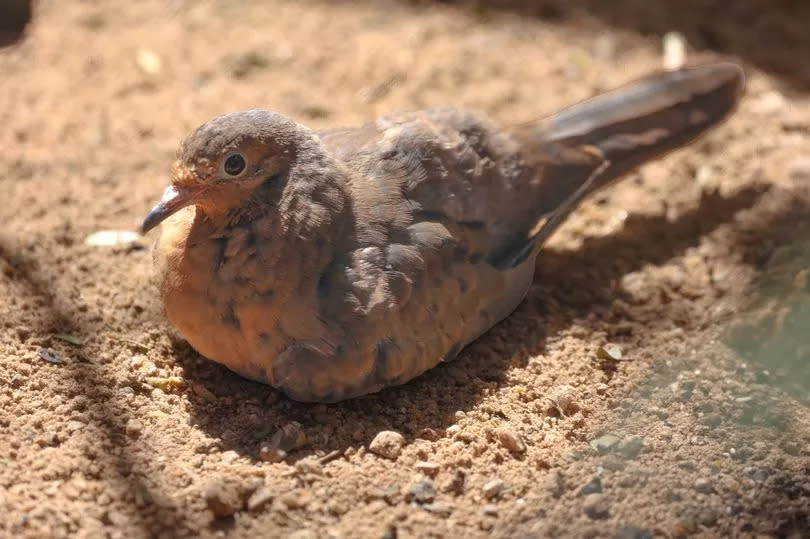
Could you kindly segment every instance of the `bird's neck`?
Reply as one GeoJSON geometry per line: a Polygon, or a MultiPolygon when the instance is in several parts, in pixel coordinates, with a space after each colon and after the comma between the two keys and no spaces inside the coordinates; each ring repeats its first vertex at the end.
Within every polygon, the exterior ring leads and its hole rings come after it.
{"type": "Polygon", "coordinates": [[[315,240],[339,237],[350,232],[343,229],[351,225],[351,209],[347,178],[335,160],[324,151],[322,147],[318,146],[298,158],[291,168],[287,185],[278,203],[277,210],[281,219],[282,232],[304,240],[315,240]]]}
{"type": "Polygon", "coordinates": [[[203,212],[214,236],[220,235],[239,227],[249,227],[259,223],[273,222],[272,237],[277,244],[294,247],[302,242],[321,241],[332,243],[337,239],[344,238],[348,241],[353,235],[354,227],[346,173],[315,139],[305,140],[299,143],[285,179],[276,185],[270,180],[259,186],[249,198],[225,211],[203,212]]]}

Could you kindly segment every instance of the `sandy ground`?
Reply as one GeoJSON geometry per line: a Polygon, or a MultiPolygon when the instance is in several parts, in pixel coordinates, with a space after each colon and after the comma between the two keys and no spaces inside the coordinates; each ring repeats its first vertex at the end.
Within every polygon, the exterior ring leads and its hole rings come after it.
{"type": "Polygon", "coordinates": [[[0,222],[0,534],[7,537],[180,537],[184,536],[405,537],[563,537],[800,536],[810,528],[810,374],[807,329],[810,319],[809,238],[810,162],[810,10],[806,2],[737,1],[407,2],[225,1],[59,2],[42,0],[25,42],[0,53],[0,222]],[[85,246],[86,235],[104,229],[132,230],[164,187],[178,139],[216,113],[259,106],[278,110],[314,127],[354,124],[385,112],[448,104],[477,108],[501,122],[528,121],[661,66],[661,34],[674,28],[685,32],[693,54],[715,50],[740,56],[750,73],[748,95],[735,118],[701,142],[643,170],[582,208],[539,257],[536,282],[522,307],[458,358],[405,386],[339,405],[299,405],[200,358],[165,325],[150,282],[150,238],[112,248],[85,246]],[[404,437],[387,458],[368,449],[380,431],[396,431],[404,437]],[[598,360],[598,349],[609,342],[622,347],[623,361],[598,360]]]}

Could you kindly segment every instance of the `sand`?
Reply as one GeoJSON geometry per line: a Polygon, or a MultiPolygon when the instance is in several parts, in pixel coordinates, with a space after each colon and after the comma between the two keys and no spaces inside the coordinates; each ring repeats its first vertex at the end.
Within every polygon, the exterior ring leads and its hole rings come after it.
{"type": "Polygon", "coordinates": [[[806,326],[810,316],[807,249],[800,242],[810,231],[810,117],[809,8],[803,2],[586,2],[346,2],[291,1],[251,2],[146,0],[139,2],[41,2],[24,42],[0,53],[0,193],[0,535],[8,537],[567,537],[800,536],[810,528],[810,421],[806,326]],[[504,123],[530,120],[661,67],[661,36],[672,29],[685,33],[690,57],[718,52],[739,56],[749,73],[748,96],[730,122],[689,148],[654,163],[584,205],[541,253],[531,294],[515,313],[458,357],[407,385],[337,405],[300,405],[198,356],[164,321],[151,281],[151,236],[113,247],[85,245],[85,237],[100,230],[133,230],[163,189],[178,141],[192,128],[218,113],[253,107],[273,108],[315,128],[355,124],[387,112],[448,104],[475,108],[504,123]],[[600,359],[599,348],[609,344],[621,347],[621,361],[600,359]]]}

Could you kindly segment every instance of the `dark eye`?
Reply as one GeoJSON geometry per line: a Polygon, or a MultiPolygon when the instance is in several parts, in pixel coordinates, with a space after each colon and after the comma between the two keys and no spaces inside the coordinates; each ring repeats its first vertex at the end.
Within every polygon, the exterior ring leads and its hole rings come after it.
{"type": "Polygon", "coordinates": [[[240,153],[235,153],[229,156],[228,156],[224,163],[224,172],[230,176],[237,176],[243,172],[246,166],[246,162],[244,157],[240,153]]]}

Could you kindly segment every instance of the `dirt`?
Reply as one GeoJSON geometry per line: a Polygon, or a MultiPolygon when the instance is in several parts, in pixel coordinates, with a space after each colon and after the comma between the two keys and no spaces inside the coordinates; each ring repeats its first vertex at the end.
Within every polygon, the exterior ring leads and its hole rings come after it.
{"type": "Polygon", "coordinates": [[[23,43],[1,52],[0,151],[0,532],[5,537],[116,537],[253,536],[334,537],[558,537],[804,536],[810,528],[810,427],[807,325],[810,301],[805,240],[810,229],[810,69],[807,62],[808,8],[801,2],[676,3],[625,0],[621,2],[228,2],[224,1],[60,2],[40,1],[23,43]],[[538,259],[538,272],[529,296],[515,313],[449,363],[404,386],[338,405],[300,405],[199,357],[165,324],[151,284],[150,237],[114,247],[86,246],[85,237],[101,229],[132,230],[165,186],[177,143],[189,130],[217,113],[253,107],[274,108],[316,128],[357,123],[386,112],[448,104],[476,108],[505,123],[531,120],[661,66],[661,36],[680,29],[690,42],[690,57],[717,51],[743,59],[749,72],[748,95],[731,121],[696,144],[651,165],[582,207],[538,259]]]}

